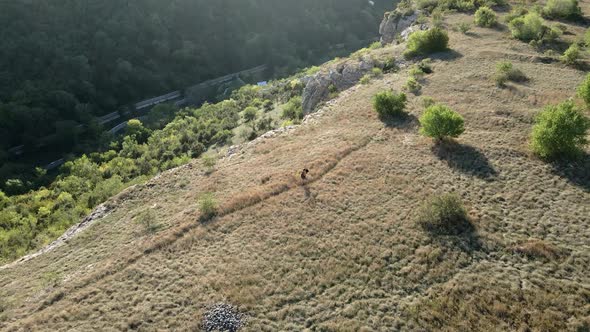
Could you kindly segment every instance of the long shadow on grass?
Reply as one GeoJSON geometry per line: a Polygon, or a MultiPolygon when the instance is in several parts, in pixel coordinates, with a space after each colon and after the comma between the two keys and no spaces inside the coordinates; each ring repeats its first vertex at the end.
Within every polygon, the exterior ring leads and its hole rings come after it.
{"type": "Polygon", "coordinates": [[[433,242],[442,247],[446,247],[450,249],[458,249],[468,253],[482,250],[483,246],[476,228],[471,219],[467,216],[459,220],[455,220],[452,227],[448,227],[444,229],[435,229],[427,227],[423,228],[430,236],[433,242]]]}
{"type": "Polygon", "coordinates": [[[553,172],[559,176],[567,179],[571,183],[583,189],[588,192],[590,192],[590,154],[584,153],[578,160],[572,161],[556,161],[552,163],[553,172]]]}
{"type": "Polygon", "coordinates": [[[449,49],[450,50],[434,53],[427,56],[434,60],[439,60],[448,61],[458,59],[462,57],[463,57],[463,55],[455,50],[449,49]]]}
{"type": "Polygon", "coordinates": [[[445,160],[448,166],[461,172],[475,176],[484,179],[488,179],[492,178],[498,174],[497,172],[489,162],[486,156],[481,152],[472,146],[466,145],[451,141],[443,141],[432,147],[433,153],[441,160],[445,160]]]}
{"type": "Polygon", "coordinates": [[[393,128],[407,130],[414,130],[419,126],[419,122],[417,117],[411,114],[405,113],[404,114],[395,116],[384,116],[380,118],[387,128],[393,128]]]}

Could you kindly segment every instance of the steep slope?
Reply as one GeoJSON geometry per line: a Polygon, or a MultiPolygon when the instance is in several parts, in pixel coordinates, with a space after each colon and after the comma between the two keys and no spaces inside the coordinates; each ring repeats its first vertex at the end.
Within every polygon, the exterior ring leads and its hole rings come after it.
{"type": "MultiPolygon", "coordinates": [[[[546,64],[529,45],[507,38],[506,31],[476,28],[468,36],[450,31],[452,51],[432,55],[434,72],[424,78],[422,95],[451,106],[465,117],[467,130],[455,146],[434,149],[432,141],[419,135],[416,118],[423,112],[421,97],[409,95],[408,120],[382,123],[371,108],[371,96],[384,89],[401,90],[409,74],[403,70],[346,91],[302,125],[282,134],[258,140],[219,162],[214,173],[206,174],[197,162],[163,174],[145,185],[134,187],[109,201],[112,212],[57,249],[26,262],[0,271],[1,329],[50,331],[127,330],[198,330],[207,305],[222,301],[234,304],[249,318],[246,331],[467,330],[491,330],[576,331],[590,325],[590,203],[590,158],[587,153],[581,162],[564,166],[547,164],[529,154],[527,143],[533,119],[542,106],[570,97],[585,73],[556,63],[546,64]],[[431,194],[456,192],[466,204],[477,231],[461,236],[432,236],[415,224],[416,211],[431,194]],[[531,79],[499,90],[491,79],[497,60],[509,59],[531,79]],[[197,201],[204,192],[213,192],[221,207],[221,215],[206,223],[200,223],[197,201]],[[517,252],[536,238],[557,255],[544,257],[528,257],[517,252]],[[162,228],[154,235],[147,233],[137,219],[141,212],[152,208],[162,228]],[[309,167],[311,179],[305,186],[298,180],[298,170],[309,167]]],[[[404,44],[372,51],[400,57],[404,44]]],[[[449,26],[472,18],[457,13],[446,19],[449,26]]],[[[583,28],[571,25],[567,27],[578,34],[583,28]]]]}

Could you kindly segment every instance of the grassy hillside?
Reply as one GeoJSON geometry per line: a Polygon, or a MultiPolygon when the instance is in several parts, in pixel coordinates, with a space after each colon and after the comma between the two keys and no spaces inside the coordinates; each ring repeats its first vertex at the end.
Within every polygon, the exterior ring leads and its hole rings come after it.
{"type": "MultiPolygon", "coordinates": [[[[578,160],[549,162],[534,155],[529,147],[531,129],[542,107],[573,97],[585,76],[583,57],[577,67],[561,63],[558,56],[539,53],[539,46],[513,39],[501,16],[495,28],[473,27],[465,34],[454,28],[473,20],[473,14],[447,12],[440,24],[449,30],[449,51],[430,54],[432,72],[419,79],[421,91],[408,94],[407,118],[381,120],[371,106],[373,96],[384,89],[403,90],[412,72],[410,65],[345,91],[297,128],[246,144],[208,170],[201,159],[162,174],[145,184],[132,187],[106,202],[110,213],[59,247],[25,262],[0,269],[0,328],[10,331],[167,330],[199,330],[209,306],[220,301],[234,305],[249,319],[244,331],[472,331],[587,331],[590,327],[590,151],[587,146],[578,160]],[[454,193],[464,205],[472,228],[452,236],[426,231],[417,221],[422,207],[433,195],[454,193]],[[418,118],[423,114],[426,96],[451,107],[465,119],[465,131],[458,139],[437,144],[420,134],[418,118]],[[497,63],[508,60],[529,79],[522,82],[506,82],[500,88],[494,79],[497,63]],[[216,200],[218,215],[205,223],[198,203],[207,192],[216,200]],[[305,167],[310,170],[309,180],[302,184],[298,172],[305,167]]],[[[567,32],[559,39],[567,45],[584,35],[588,24],[562,20],[567,32]]],[[[405,43],[369,51],[373,57],[403,59],[405,43]]],[[[581,2],[582,13],[590,16],[590,2],[581,2]]],[[[326,71],[339,65],[337,60],[325,66],[326,71]]],[[[505,7],[498,15],[508,15],[505,7]]]]}

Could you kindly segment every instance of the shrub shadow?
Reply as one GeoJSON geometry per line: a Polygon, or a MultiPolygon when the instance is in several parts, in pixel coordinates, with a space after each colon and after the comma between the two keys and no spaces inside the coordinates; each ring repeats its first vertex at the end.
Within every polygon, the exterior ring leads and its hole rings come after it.
{"type": "Polygon", "coordinates": [[[408,130],[413,130],[419,127],[419,122],[417,117],[412,114],[404,113],[403,115],[391,116],[384,116],[379,119],[384,123],[387,128],[394,128],[408,130]]]}
{"type": "Polygon", "coordinates": [[[469,253],[476,251],[480,251],[484,250],[484,246],[476,229],[473,224],[469,221],[465,221],[465,226],[461,233],[457,234],[449,235],[444,235],[440,234],[430,233],[431,240],[438,245],[442,247],[446,247],[452,249],[459,249],[464,252],[469,253]]]}
{"type": "Polygon", "coordinates": [[[498,173],[489,162],[485,155],[475,148],[470,146],[451,141],[442,141],[432,147],[432,151],[439,159],[447,162],[448,166],[464,173],[476,176],[483,179],[489,179],[495,177],[498,173]]]}
{"type": "Polygon", "coordinates": [[[463,57],[463,55],[455,50],[449,49],[449,50],[441,52],[434,53],[427,56],[434,60],[439,60],[448,61],[458,59],[462,57],[463,57]]]}
{"type": "Polygon", "coordinates": [[[555,161],[551,164],[553,168],[553,173],[561,177],[567,179],[571,183],[579,187],[588,192],[590,192],[590,154],[584,153],[578,160],[570,161],[555,161]]]}

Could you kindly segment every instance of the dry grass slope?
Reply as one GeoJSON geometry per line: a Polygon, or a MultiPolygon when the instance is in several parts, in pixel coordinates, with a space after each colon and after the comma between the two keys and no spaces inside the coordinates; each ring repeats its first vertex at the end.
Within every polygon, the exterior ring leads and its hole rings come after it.
{"type": "MultiPolygon", "coordinates": [[[[132,188],[109,201],[113,212],[62,246],[22,264],[0,271],[0,329],[8,331],[173,330],[200,330],[201,320],[211,305],[222,302],[233,304],[248,317],[244,331],[459,331],[582,331],[590,329],[590,153],[577,163],[562,165],[545,163],[528,153],[528,136],[535,115],[543,105],[571,97],[585,73],[556,63],[544,63],[530,46],[508,38],[502,29],[473,28],[468,35],[450,31],[450,52],[433,55],[433,73],[424,76],[422,94],[452,107],[465,118],[466,132],[453,144],[434,145],[430,139],[419,136],[416,123],[423,110],[421,97],[409,96],[406,120],[383,123],[371,107],[372,95],[390,87],[400,92],[408,77],[407,71],[389,74],[341,94],[326,110],[323,116],[286,134],[262,140],[230,158],[219,160],[213,172],[203,171],[199,161],[164,174],[145,185],[132,188]],[[428,233],[415,222],[426,198],[445,193],[456,193],[464,204],[474,231],[452,235],[428,233]],[[530,79],[498,88],[492,79],[497,62],[508,59],[530,79]],[[204,193],[213,192],[219,204],[218,215],[207,223],[199,223],[198,199],[204,193]],[[150,209],[160,228],[149,233],[136,219],[150,209]],[[311,179],[303,185],[297,171],[309,167],[311,179]]],[[[472,20],[466,15],[454,14],[446,19],[448,26],[472,20]]],[[[401,56],[401,46],[392,46],[371,52],[401,56]]],[[[567,29],[580,35],[582,27],[571,25],[567,29]]]]}

